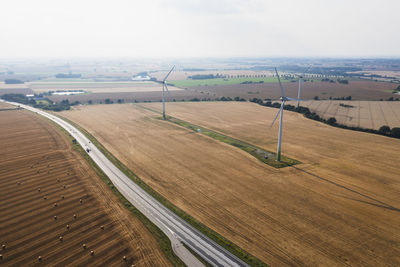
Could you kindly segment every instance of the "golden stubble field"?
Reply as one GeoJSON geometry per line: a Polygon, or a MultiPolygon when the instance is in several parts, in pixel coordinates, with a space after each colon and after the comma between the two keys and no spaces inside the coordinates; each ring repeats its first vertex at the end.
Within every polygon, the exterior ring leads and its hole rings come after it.
{"type": "Polygon", "coordinates": [[[71,141],[65,135],[44,119],[30,112],[21,110],[0,111],[0,204],[0,245],[6,245],[0,251],[0,266],[11,266],[131,266],[166,266],[170,265],[157,243],[142,223],[127,210],[118,199],[85,161],[82,156],[72,149],[71,141]],[[125,255],[127,260],[122,260],[125,255]]]}
{"type": "MultiPolygon", "coordinates": [[[[400,127],[400,101],[338,101],[324,100],[322,101],[306,101],[301,103],[301,106],[308,107],[310,111],[316,113],[323,118],[327,119],[331,117],[335,117],[338,123],[350,126],[374,129],[378,130],[381,126],[386,125],[392,128],[395,127],[400,127]],[[340,104],[347,105],[351,107],[340,106],[340,104]]],[[[297,103],[289,100],[288,104],[297,105],[297,103]]]]}
{"type": "MultiPolygon", "coordinates": [[[[400,140],[334,128],[304,118],[296,113],[285,112],[283,153],[304,163],[295,167],[278,170],[261,163],[246,153],[236,148],[155,118],[161,116],[136,105],[89,106],[79,107],[61,114],[87,129],[115,155],[152,187],[186,212],[262,260],[274,266],[287,265],[319,265],[323,266],[342,265],[400,265],[400,178],[398,160],[400,148],[400,140]]],[[[178,118],[212,129],[274,151],[276,146],[277,125],[272,129],[268,128],[277,110],[248,103],[201,103],[167,103],[167,113],[178,118]]],[[[161,103],[140,104],[160,111],[161,103]]]]}

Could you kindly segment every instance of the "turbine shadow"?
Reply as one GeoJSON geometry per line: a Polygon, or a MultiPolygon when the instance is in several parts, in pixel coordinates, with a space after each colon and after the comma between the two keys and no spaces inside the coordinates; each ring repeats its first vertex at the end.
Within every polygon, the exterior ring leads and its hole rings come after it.
{"type": "MultiPolygon", "coordinates": [[[[289,166],[291,167],[302,172],[314,177],[322,181],[324,181],[331,184],[343,189],[351,192],[365,198],[378,203],[380,204],[375,204],[367,201],[348,198],[350,199],[361,202],[367,204],[373,205],[377,207],[383,208],[395,211],[400,212],[400,209],[392,206],[379,200],[369,196],[350,188],[332,181],[328,179],[312,173],[308,171],[299,168],[295,166],[289,166]]],[[[344,197],[347,198],[349,197],[344,197]]]]}
{"type": "Polygon", "coordinates": [[[370,202],[362,200],[349,197],[343,196],[338,196],[340,197],[351,200],[359,202],[370,205],[380,208],[382,208],[394,211],[400,212],[400,209],[398,208],[393,207],[389,205],[385,205],[377,204],[370,202]]]}

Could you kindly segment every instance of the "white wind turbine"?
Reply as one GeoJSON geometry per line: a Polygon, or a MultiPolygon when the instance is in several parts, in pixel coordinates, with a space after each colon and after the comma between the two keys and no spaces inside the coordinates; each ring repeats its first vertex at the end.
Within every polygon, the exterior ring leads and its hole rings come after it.
{"type": "Polygon", "coordinates": [[[298,101],[303,101],[299,99],[286,97],[284,91],[283,87],[281,83],[279,75],[276,68],[275,67],[275,72],[278,80],[281,91],[281,95],[280,99],[281,101],[281,105],[279,110],[277,114],[270,127],[272,127],[279,115],[280,113],[279,132],[278,137],[277,156],[276,160],[279,161],[281,160],[281,145],[282,133],[283,113],[283,108],[286,101],[291,101],[289,100],[298,101]]]}
{"type": "Polygon", "coordinates": [[[165,89],[169,94],[169,91],[167,85],[166,80],[171,73],[175,67],[175,65],[174,65],[162,81],[163,82],[161,82],[163,86],[162,89],[162,97],[163,113],[163,120],[165,120],[165,89]]]}
{"type": "Polygon", "coordinates": [[[303,71],[303,75],[299,75],[295,74],[299,77],[298,86],[298,91],[297,100],[298,98],[297,103],[297,107],[299,107],[300,98],[302,83],[303,85],[303,81],[304,75],[305,77],[305,72],[308,72],[308,71],[311,67],[310,65],[308,68],[304,73],[303,71]]]}

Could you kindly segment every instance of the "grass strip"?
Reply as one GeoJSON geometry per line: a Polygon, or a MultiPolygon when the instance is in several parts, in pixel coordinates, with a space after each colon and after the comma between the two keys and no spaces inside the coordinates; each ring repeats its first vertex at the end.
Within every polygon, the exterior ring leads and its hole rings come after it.
{"type": "MultiPolygon", "coordinates": [[[[66,135],[67,135],[71,142],[74,150],[81,154],[90,165],[95,171],[98,176],[107,184],[110,189],[119,199],[124,206],[138,218],[149,231],[153,236],[156,240],[167,259],[175,266],[186,266],[184,263],[173,251],[170,240],[164,233],[142,213],[135,207],[117,190],[108,177],[98,166],[91,158],[86,152],[66,130],[56,123],[49,119],[45,118],[46,119],[57,128],[66,135]]],[[[94,142],[95,138],[94,140],[91,139],[92,143],[99,147],[97,140],[94,142]]],[[[79,128],[80,132],[84,129],[79,128]]],[[[75,124],[73,125],[78,128],[75,124]]],[[[73,122],[69,121],[71,124],[73,122]]],[[[103,154],[105,152],[102,150],[103,154]]],[[[68,119],[62,118],[66,120],[68,119]]]]}
{"type": "MultiPolygon", "coordinates": [[[[250,154],[256,158],[260,161],[270,166],[277,168],[281,168],[296,165],[302,162],[281,155],[281,161],[276,161],[276,153],[269,151],[263,149],[253,145],[245,142],[222,134],[208,129],[170,116],[166,116],[166,120],[193,131],[203,134],[219,141],[236,147],[250,154]]],[[[157,118],[162,120],[162,117],[157,118]]]]}
{"type": "MultiPolygon", "coordinates": [[[[245,142],[220,133],[182,120],[168,115],[166,115],[166,120],[188,129],[205,135],[217,140],[228,144],[236,147],[250,154],[262,162],[270,166],[277,168],[281,168],[296,165],[301,163],[301,162],[287,157],[281,154],[281,161],[276,161],[276,153],[269,151],[265,150],[261,148],[245,142]]],[[[141,105],[136,105],[142,108],[153,112],[158,114],[162,114],[161,113],[148,107],[145,107],[141,105]]],[[[156,118],[162,120],[162,117],[158,117],[156,118]]]]}
{"type": "Polygon", "coordinates": [[[148,185],[106,149],[97,139],[84,129],[70,120],[57,114],[61,118],[73,125],[85,135],[108,159],[126,175],[148,193],[166,207],[208,237],[240,259],[251,266],[268,266],[268,265],[224,237],[206,226],[176,206],[148,185]]]}

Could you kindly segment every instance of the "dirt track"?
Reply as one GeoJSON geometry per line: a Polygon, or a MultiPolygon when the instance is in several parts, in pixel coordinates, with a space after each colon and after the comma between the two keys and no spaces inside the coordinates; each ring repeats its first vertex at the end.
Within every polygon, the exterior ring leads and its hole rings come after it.
{"type": "Polygon", "coordinates": [[[2,185],[0,189],[0,243],[6,245],[6,249],[0,252],[3,256],[1,264],[16,266],[29,266],[39,264],[38,257],[42,257],[41,265],[80,266],[129,266],[133,264],[140,266],[169,265],[155,240],[141,223],[119,203],[119,201],[88,165],[78,153],[73,150],[70,141],[58,130],[44,119],[26,111],[3,111],[0,117],[1,132],[0,137],[0,181],[2,185]],[[94,256],[90,255],[90,250],[94,250],[94,256]],[[127,261],[123,261],[123,256],[127,256],[127,261]],[[86,243],[86,250],[82,247],[86,243]]]}
{"type": "MultiPolygon", "coordinates": [[[[261,163],[243,151],[163,121],[154,118],[158,115],[134,105],[98,106],[82,107],[61,114],[80,124],[92,133],[115,155],[155,189],[188,213],[259,258],[273,266],[290,265],[318,265],[322,266],[343,265],[400,265],[400,176],[397,161],[400,149],[398,140],[374,135],[337,129],[305,118],[295,113],[285,112],[283,153],[304,163],[295,168],[275,169],[261,163]]],[[[167,112],[174,116],[221,132],[274,151],[276,145],[276,129],[267,129],[277,110],[263,107],[249,103],[167,103],[167,112]]],[[[145,105],[152,108],[161,108],[159,103],[145,105]]]]}

